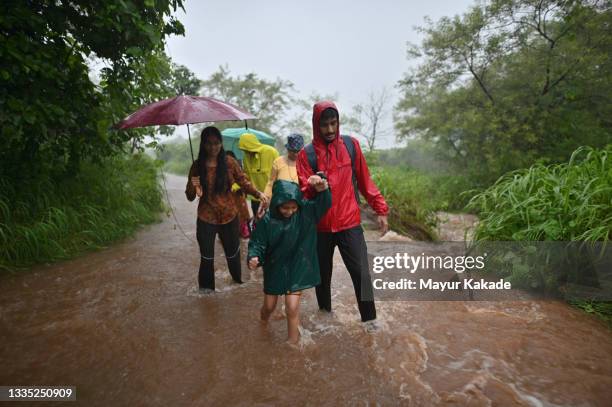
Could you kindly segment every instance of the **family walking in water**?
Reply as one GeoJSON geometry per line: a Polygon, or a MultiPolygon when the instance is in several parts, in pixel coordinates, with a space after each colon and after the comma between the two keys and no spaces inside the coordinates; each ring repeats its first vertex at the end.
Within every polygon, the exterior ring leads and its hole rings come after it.
{"type": "Polygon", "coordinates": [[[361,320],[368,325],[377,318],[367,257],[367,250],[360,217],[359,192],[376,213],[382,235],[387,231],[388,207],[382,195],[371,179],[365,158],[356,139],[340,135],[340,115],[334,103],[326,101],[313,106],[313,141],[305,147],[302,135],[290,134],[286,145],[287,155],[279,157],[275,149],[264,145],[252,134],[242,134],[239,145],[245,154],[243,171],[237,161],[224,152],[220,130],[215,127],[207,127],[202,131],[198,158],[191,167],[185,195],[191,202],[198,196],[197,238],[201,255],[198,283],[201,291],[214,291],[214,240],[219,234],[231,276],[235,282],[242,283],[241,272],[239,225],[240,204],[233,196],[232,185],[237,184],[243,192],[251,196],[256,225],[248,245],[247,266],[253,270],[262,266],[264,299],[260,312],[261,320],[266,323],[277,305],[279,295],[284,295],[289,343],[299,342],[299,307],[302,290],[315,287],[319,310],[331,313],[331,281],[334,249],[337,245],[352,280],[361,320]]]}

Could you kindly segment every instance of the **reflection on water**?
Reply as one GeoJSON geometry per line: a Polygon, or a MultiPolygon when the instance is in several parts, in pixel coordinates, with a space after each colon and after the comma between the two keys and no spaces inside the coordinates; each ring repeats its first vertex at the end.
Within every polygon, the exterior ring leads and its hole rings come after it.
{"type": "MultiPolygon", "coordinates": [[[[195,285],[198,259],[198,248],[178,231],[170,218],[107,250],[55,265],[40,267],[18,276],[0,278],[1,385],[77,385],[77,403],[89,405],[244,405],[305,404],[398,405],[607,406],[612,393],[612,335],[598,321],[559,302],[378,302],[379,328],[369,333],[360,321],[350,280],[338,257],[333,280],[333,313],[318,312],[313,289],[304,294],[301,312],[303,342],[297,347],[286,345],[286,326],[281,309],[266,326],[258,322],[262,281],[261,271],[243,270],[245,284],[233,284],[219,255],[216,293],[200,294],[195,285]]],[[[195,229],[195,205],[183,200],[182,179],[170,178],[170,188],[179,221],[189,234],[195,229]]]]}

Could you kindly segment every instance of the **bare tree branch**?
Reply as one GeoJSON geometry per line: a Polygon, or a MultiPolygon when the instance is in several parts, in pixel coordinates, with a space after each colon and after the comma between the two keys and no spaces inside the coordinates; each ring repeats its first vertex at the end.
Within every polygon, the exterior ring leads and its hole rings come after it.
{"type": "Polygon", "coordinates": [[[365,138],[368,151],[373,151],[378,138],[384,135],[386,131],[381,129],[381,125],[382,121],[386,115],[391,96],[388,90],[384,87],[378,92],[370,92],[368,96],[368,102],[364,105],[357,105],[353,107],[353,116],[350,121],[350,126],[356,132],[365,138]]]}
{"type": "Polygon", "coordinates": [[[472,75],[476,80],[482,90],[490,101],[495,105],[495,101],[489,91],[486,87],[480,76],[476,73],[474,69],[472,60],[468,60],[468,59],[465,55],[463,60],[467,63],[468,69],[472,75]]]}

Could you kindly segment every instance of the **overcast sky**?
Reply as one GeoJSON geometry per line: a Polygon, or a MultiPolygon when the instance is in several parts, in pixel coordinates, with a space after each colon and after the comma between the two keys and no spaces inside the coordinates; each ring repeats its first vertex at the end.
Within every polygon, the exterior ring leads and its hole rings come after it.
{"type": "MultiPolygon", "coordinates": [[[[387,117],[385,127],[392,131],[391,110],[397,99],[395,85],[410,65],[406,55],[406,42],[420,43],[421,37],[414,26],[423,26],[425,15],[435,20],[443,16],[451,16],[465,12],[475,0],[377,0],[307,0],[301,1],[280,0],[185,0],[185,13],[179,12],[177,16],[187,30],[184,37],[171,37],[168,41],[167,51],[175,62],[186,66],[202,79],[206,78],[221,65],[227,65],[234,76],[254,72],[268,81],[279,78],[293,82],[300,96],[304,97],[312,93],[340,95],[337,101],[341,113],[350,110],[354,104],[366,102],[369,92],[385,87],[393,91],[393,98],[387,117]]],[[[390,147],[396,143],[391,135],[376,145],[380,148],[390,147]]]]}

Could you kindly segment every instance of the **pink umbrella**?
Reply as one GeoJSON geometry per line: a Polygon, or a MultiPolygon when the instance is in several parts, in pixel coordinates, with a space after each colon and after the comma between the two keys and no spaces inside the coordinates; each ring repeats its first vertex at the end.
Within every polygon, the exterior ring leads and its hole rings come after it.
{"type": "Polygon", "coordinates": [[[118,129],[125,129],[158,125],[187,125],[192,159],[193,160],[193,150],[191,142],[189,124],[206,122],[227,121],[245,121],[249,119],[255,119],[256,117],[248,112],[233,105],[210,97],[190,96],[182,95],[176,97],[162,100],[145,106],[130,115],[122,121],[114,126],[118,129]]]}
{"type": "Polygon", "coordinates": [[[145,106],[133,113],[121,122],[116,125],[117,129],[125,129],[150,126],[155,125],[176,125],[200,123],[205,122],[228,121],[239,121],[251,119],[255,119],[255,116],[231,104],[210,97],[188,96],[182,95],[176,97],[159,101],[145,106]]]}

